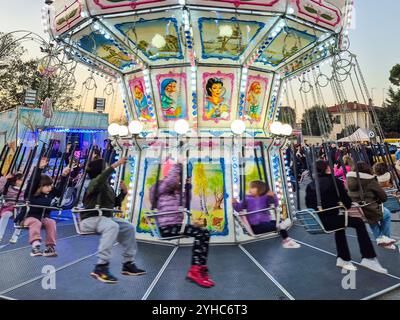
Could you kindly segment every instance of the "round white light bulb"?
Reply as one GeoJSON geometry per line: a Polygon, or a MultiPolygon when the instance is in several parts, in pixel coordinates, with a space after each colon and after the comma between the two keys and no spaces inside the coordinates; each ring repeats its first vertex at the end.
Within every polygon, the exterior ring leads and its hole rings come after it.
{"type": "Polygon", "coordinates": [[[282,134],[282,130],[283,124],[281,122],[277,121],[273,122],[270,126],[270,130],[272,134],[276,135],[280,135],[282,134]]]}
{"type": "Polygon", "coordinates": [[[121,125],[119,129],[119,131],[118,135],[122,137],[125,136],[127,136],[129,133],[128,127],[124,125],[121,125]]]}
{"type": "Polygon", "coordinates": [[[240,120],[236,120],[231,123],[231,130],[234,134],[239,135],[243,134],[246,130],[246,125],[244,121],[240,120]]]}
{"type": "Polygon", "coordinates": [[[115,136],[119,134],[120,126],[120,125],[116,123],[111,123],[113,124],[110,124],[108,128],[108,132],[110,136],[115,136]]]}
{"type": "Polygon", "coordinates": [[[156,34],[153,38],[151,42],[152,45],[158,49],[160,49],[164,47],[167,43],[166,44],[166,39],[161,35],[160,34],[156,34]]]}
{"type": "Polygon", "coordinates": [[[141,122],[137,120],[134,120],[130,122],[128,128],[130,133],[135,135],[140,134],[143,130],[143,126],[141,122]]]}
{"type": "Polygon", "coordinates": [[[293,130],[292,126],[289,124],[284,124],[282,127],[282,134],[286,136],[290,136],[292,134],[293,130]]]}
{"type": "Polygon", "coordinates": [[[174,123],[174,129],[177,134],[182,135],[186,134],[189,130],[190,128],[189,124],[186,120],[182,119],[178,120],[174,123]]]}

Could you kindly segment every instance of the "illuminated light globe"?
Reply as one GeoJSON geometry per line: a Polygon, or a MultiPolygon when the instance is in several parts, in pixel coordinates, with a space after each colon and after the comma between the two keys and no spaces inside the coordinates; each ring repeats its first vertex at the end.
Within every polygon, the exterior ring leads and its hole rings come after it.
{"type": "Polygon", "coordinates": [[[120,129],[120,125],[116,123],[111,123],[113,124],[110,124],[108,128],[108,132],[110,136],[115,136],[119,135],[120,129]]]}
{"type": "Polygon", "coordinates": [[[246,130],[246,125],[244,121],[240,120],[236,120],[232,122],[231,126],[231,130],[234,134],[239,135],[243,134],[246,130]]]}
{"type": "Polygon", "coordinates": [[[292,135],[293,129],[291,125],[287,124],[283,124],[282,129],[282,133],[283,135],[288,136],[292,135]]]}
{"type": "Polygon", "coordinates": [[[139,121],[135,120],[130,122],[128,128],[130,133],[136,135],[140,134],[143,130],[143,126],[141,122],[139,121]]]}
{"type": "Polygon", "coordinates": [[[179,119],[181,120],[176,121],[174,125],[174,129],[177,134],[182,135],[186,134],[190,129],[189,123],[185,120],[183,119],[179,119]]]}
{"type": "Polygon", "coordinates": [[[275,122],[273,122],[270,126],[270,130],[272,134],[277,135],[282,135],[283,133],[283,124],[281,122],[277,121],[275,122]]]}
{"type": "Polygon", "coordinates": [[[121,137],[124,137],[129,135],[129,130],[127,126],[123,125],[121,125],[119,129],[118,135],[121,137]]]}

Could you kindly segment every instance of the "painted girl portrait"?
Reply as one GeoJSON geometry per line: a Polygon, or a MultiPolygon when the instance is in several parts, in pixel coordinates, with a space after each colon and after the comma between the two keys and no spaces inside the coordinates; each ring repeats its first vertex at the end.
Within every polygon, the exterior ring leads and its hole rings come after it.
{"type": "Polygon", "coordinates": [[[222,79],[218,78],[209,78],[206,84],[206,99],[204,116],[205,120],[228,120],[230,116],[230,112],[229,103],[225,97],[227,91],[225,87],[222,79]]]}

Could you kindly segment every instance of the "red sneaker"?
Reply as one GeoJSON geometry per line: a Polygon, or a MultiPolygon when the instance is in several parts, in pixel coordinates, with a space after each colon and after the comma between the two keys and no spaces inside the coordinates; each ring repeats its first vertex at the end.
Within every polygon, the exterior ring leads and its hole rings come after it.
{"type": "Polygon", "coordinates": [[[203,268],[202,266],[193,265],[190,269],[187,275],[187,279],[205,288],[209,288],[213,286],[212,285],[207,278],[204,277],[204,273],[203,268]]]}
{"type": "Polygon", "coordinates": [[[201,271],[205,280],[207,280],[210,284],[211,286],[215,286],[215,282],[211,279],[209,277],[208,271],[208,267],[206,266],[201,266],[201,271]]]}

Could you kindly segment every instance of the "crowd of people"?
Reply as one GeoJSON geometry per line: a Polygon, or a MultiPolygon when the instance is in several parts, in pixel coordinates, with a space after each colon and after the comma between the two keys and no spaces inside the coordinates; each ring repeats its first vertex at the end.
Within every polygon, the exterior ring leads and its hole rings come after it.
{"type": "Polygon", "coordinates": [[[356,149],[343,145],[332,144],[321,146],[309,146],[306,142],[305,146],[296,146],[296,164],[300,173],[308,172],[312,181],[306,186],[306,207],[316,210],[322,223],[327,231],[338,230],[334,233],[337,251],[337,266],[350,270],[358,269],[351,263],[351,257],[345,234],[345,216],[340,213],[340,206],[345,207],[349,214],[347,227],[354,228],[356,231],[362,257],[361,265],[381,273],[387,273],[387,270],[380,265],[366,227],[366,222],[370,228],[377,245],[385,249],[396,250],[397,240],[392,238],[391,229],[391,212],[385,205],[389,195],[397,189],[394,182],[398,181],[399,177],[396,166],[389,153],[383,152],[374,153],[373,146],[367,144],[356,149]],[[317,192],[320,192],[320,205],[318,201],[317,192]]]}
{"type": "MultiPolygon", "coordinates": [[[[20,172],[11,173],[0,178],[0,192],[3,198],[0,214],[0,242],[3,238],[8,222],[14,215],[17,203],[29,203],[28,207],[23,208],[15,218],[14,222],[19,226],[29,229],[29,242],[32,247],[30,254],[33,257],[43,256],[54,257],[58,255],[56,248],[57,228],[56,222],[49,216],[55,199],[59,199],[75,178],[75,184],[82,184],[83,196],[78,200],[84,209],[80,216],[82,233],[96,233],[101,235],[97,254],[98,260],[90,276],[106,283],[115,283],[119,280],[111,273],[109,264],[114,245],[117,241],[122,248],[122,265],[121,274],[133,276],[144,275],[146,271],[136,266],[137,245],[134,225],[126,220],[114,217],[113,210],[119,207],[127,194],[127,187],[122,181],[117,195],[110,181],[113,174],[118,167],[127,165],[127,158],[122,157],[116,162],[105,160],[97,149],[83,167],[71,154],[65,160],[66,166],[58,179],[54,179],[43,171],[49,166],[49,158],[43,157],[34,169],[26,187],[22,188],[25,176],[20,172]],[[41,232],[43,226],[46,236],[43,249],[41,232]],[[98,207],[105,210],[99,215],[98,207]]],[[[295,146],[293,164],[297,167],[291,172],[297,172],[299,179],[306,172],[310,173],[311,182],[306,187],[306,206],[318,212],[325,210],[319,216],[326,230],[335,230],[335,241],[337,249],[337,266],[349,270],[357,270],[352,262],[344,227],[344,216],[340,214],[339,205],[351,210],[356,204],[362,207],[362,216],[349,216],[347,226],[356,230],[362,258],[361,265],[380,273],[387,273],[386,269],[381,266],[368,233],[365,222],[370,226],[374,238],[380,247],[392,250],[397,248],[391,234],[391,213],[385,206],[387,191],[393,189],[394,174],[386,163],[379,161],[370,146],[364,146],[362,158],[355,159],[351,149],[343,145],[337,144],[310,146],[306,141],[305,144],[295,146]]],[[[184,183],[182,163],[175,163],[162,170],[163,175],[150,189],[151,202],[158,213],[175,212],[175,214],[161,215],[157,220],[161,237],[185,236],[194,238],[190,269],[187,275],[187,279],[205,288],[209,288],[215,285],[209,274],[207,263],[209,250],[210,231],[205,228],[200,221],[191,221],[183,227],[184,215],[181,207],[190,208],[192,183],[189,177],[184,183]]],[[[271,208],[278,209],[279,203],[276,194],[271,190],[266,182],[257,180],[249,183],[248,193],[241,199],[232,199],[232,208],[237,212],[247,211],[255,213],[247,217],[247,222],[255,235],[277,232],[282,239],[282,247],[288,249],[297,249],[302,246],[289,236],[288,231],[291,221],[272,214],[271,208]]],[[[15,243],[19,233],[17,228],[9,242],[15,243]]]]}

